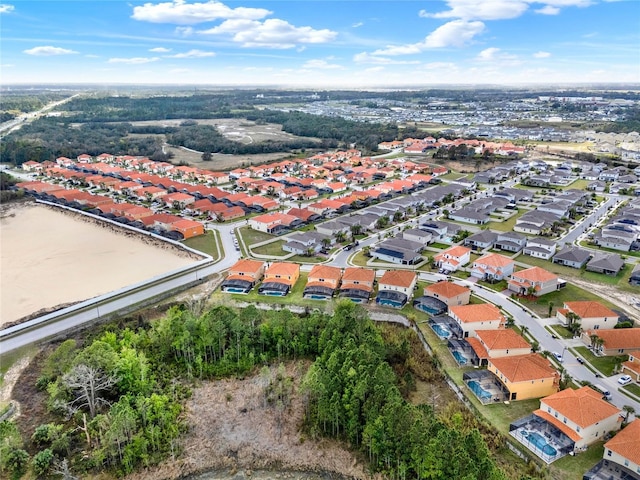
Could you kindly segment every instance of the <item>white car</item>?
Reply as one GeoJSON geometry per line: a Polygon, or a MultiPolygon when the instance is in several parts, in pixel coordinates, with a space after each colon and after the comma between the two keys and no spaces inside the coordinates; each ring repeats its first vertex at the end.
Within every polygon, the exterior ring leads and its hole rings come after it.
{"type": "Polygon", "coordinates": [[[561,354],[557,352],[553,352],[553,356],[559,361],[562,362],[563,360],[563,358],[561,354]]]}
{"type": "Polygon", "coordinates": [[[632,380],[632,378],[628,375],[623,375],[618,379],[618,383],[622,385],[625,385],[631,382],[632,380]]]}

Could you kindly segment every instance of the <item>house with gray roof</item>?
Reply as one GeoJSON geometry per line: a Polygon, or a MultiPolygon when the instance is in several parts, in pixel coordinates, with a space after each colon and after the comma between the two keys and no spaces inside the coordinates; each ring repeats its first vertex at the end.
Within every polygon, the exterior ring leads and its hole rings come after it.
{"type": "Polygon", "coordinates": [[[350,231],[350,226],[338,220],[333,220],[320,224],[316,225],[316,230],[320,233],[331,237],[335,235],[339,232],[342,232],[347,235],[350,231]]]}
{"type": "Polygon", "coordinates": [[[579,269],[583,267],[588,262],[591,257],[591,253],[587,250],[573,246],[567,246],[555,255],[553,257],[552,262],[555,263],[566,266],[579,269]]]}
{"type": "Polygon", "coordinates": [[[493,247],[494,244],[498,236],[498,233],[490,230],[482,230],[478,232],[471,235],[464,240],[464,245],[469,247],[475,250],[481,250],[493,247]]]}
{"type": "Polygon", "coordinates": [[[525,213],[517,219],[512,231],[528,234],[539,235],[551,228],[554,222],[560,221],[560,216],[554,213],[535,210],[533,210],[525,213]]]}
{"type": "Polygon", "coordinates": [[[587,263],[586,270],[599,273],[602,273],[613,276],[617,275],[624,266],[624,262],[619,254],[608,254],[604,253],[602,254],[598,253],[587,263]]]}
{"type": "Polygon", "coordinates": [[[425,231],[420,229],[407,229],[402,232],[402,237],[403,239],[419,243],[423,245],[427,245],[432,242],[433,237],[431,233],[425,231]]]}
{"type": "Polygon", "coordinates": [[[370,252],[373,257],[388,262],[404,265],[413,265],[420,262],[423,259],[419,252],[423,249],[424,245],[420,243],[407,240],[400,238],[391,238],[380,243],[370,252]]]}
{"type": "Polygon", "coordinates": [[[527,237],[519,233],[515,232],[503,232],[498,235],[495,243],[494,248],[505,251],[513,252],[517,252],[521,251],[524,247],[527,241],[527,237]]]}
{"type": "Polygon", "coordinates": [[[282,247],[282,250],[300,255],[305,255],[309,253],[318,253],[323,247],[323,239],[329,239],[331,244],[334,240],[329,236],[316,232],[297,232],[286,237],[287,241],[282,247]]]}
{"type": "Polygon", "coordinates": [[[536,258],[540,258],[548,260],[555,254],[556,250],[556,244],[554,241],[541,237],[535,237],[527,240],[526,244],[523,250],[523,254],[531,256],[536,258]]]}

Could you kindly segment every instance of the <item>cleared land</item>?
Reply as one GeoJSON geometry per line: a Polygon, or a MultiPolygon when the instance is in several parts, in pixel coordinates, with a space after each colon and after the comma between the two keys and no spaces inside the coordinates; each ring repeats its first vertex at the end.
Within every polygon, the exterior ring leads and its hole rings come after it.
{"type": "Polygon", "coordinates": [[[38,311],[84,300],[127,286],[193,263],[194,258],[167,244],[147,244],[140,236],[126,235],[114,228],[102,228],[73,214],[68,214],[45,207],[31,204],[20,206],[4,213],[0,221],[0,266],[0,326],[20,319],[38,311]]]}

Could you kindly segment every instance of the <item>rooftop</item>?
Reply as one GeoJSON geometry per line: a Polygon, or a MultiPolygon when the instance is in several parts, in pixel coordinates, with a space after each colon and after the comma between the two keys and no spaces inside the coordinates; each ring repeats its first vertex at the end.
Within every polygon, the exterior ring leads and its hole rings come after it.
{"type": "Polygon", "coordinates": [[[606,450],[608,449],[618,454],[636,464],[640,464],[640,420],[636,419],[630,423],[625,428],[620,431],[610,440],[604,445],[606,450]]]}
{"type": "Polygon", "coordinates": [[[389,285],[403,287],[407,288],[411,286],[417,277],[416,273],[411,271],[391,270],[385,272],[379,281],[379,285],[389,285]]]}
{"type": "Polygon", "coordinates": [[[542,399],[541,402],[555,410],[579,426],[585,428],[621,412],[619,409],[613,405],[602,399],[602,394],[587,386],[576,390],[569,388],[556,393],[542,399]]]}
{"type": "Polygon", "coordinates": [[[509,349],[530,348],[530,344],[521,336],[513,330],[509,328],[496,330],[476,330],[476,335],[484,344],[488,350],[502,350],[509,349]]]}
{"type": "Polygon", "coordinates": [[[565,303],[566,308],[573,312],[581,318],[608,317],[618,317],[617,314],[597,301],[571,301],[565,303]]]}
{"type": "Polygon", "coordinates": [[[536,353],[530,353],[530,354],[508,357],[492,358],[490,361],[492,365],[510,381],[514,383],[555,377],[558,373],[551,366],[549,360],[536,353]]]}
{"type": "Polygon", "coordinates": [[[470,289],[466,287],[458,285],[452,282],[442,281],[433,284],[425,287],[425,291],[432,292],[438,294],[438,296],[446,298],[452,298],[470,291],[470,289]]]}
{"type": "Polygon", "coordinates": [[[449,308],[451,313],[455,315],[462,323],[468,323],[496,320],[505,320],[499,309],[495,305],[484,303],[482,304],[474,304],[458,306],[452,306],[449,308]]]}
{"type": "Polygon", "coordinates": [[[558,276],[540,267],[534,267],[519,271],[513,274],[512,276],[532,282],[545,282],[553,280],[558,278],[558,276]]]}

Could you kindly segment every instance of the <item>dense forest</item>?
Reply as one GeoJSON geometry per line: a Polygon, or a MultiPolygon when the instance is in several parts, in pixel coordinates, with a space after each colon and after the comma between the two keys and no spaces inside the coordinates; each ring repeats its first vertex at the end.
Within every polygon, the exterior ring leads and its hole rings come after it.
{"type": "MultiPolygon", "coordinates": [[[[386,342],[360,306],[348,302],[338,304],[333,317],[317,312],[300,317],[286,310],[262,312],[251,306],[237,311],[221,305],[200,313],[195,308],[173,307],[160,319],[135,329],[112,327],[83,344],[73,339],[63,342],[51,354],[35,363],[42,368],[36,385],[46,394],[50,418],[30,432],[11,421],[0,422],[0,467],[5,474],[17,479],[29,470],[39,477],[66,471],[78,474],[107,470],[119,476],[157,463],[170,456],[179,456],[184,425],[183,404],[196,381],[256,373],[263,365],[298,358],[315,359],[301,387],[309,397],[306,428],[311,435],[324,435],[345,440],[369,457],[372,469],[396,478],[444,479],[498,479],[507,478],[492,460],[486,439],[497,449],[501,442],[495,432],[481,434],[479,421],[459,406],[441,416],[428,406],[413,407],[402,395],[413,384],[406,366],[412,363],[408,338],[414,332],[406,330],[386,342]]],[[[422,360],[422,377],[440,378],[428,357],[422,360]]]]}
{"type": "Polygon", "coordinates": [[[5,122],[13,119],[22,113],[26,113],[36,111],[53,102],[61,100],[69,96],[68,93],[55,92],[47,91],[31,92],[27,94],[23,92],[16,92],[4,91],[0,97],[0,122],[5,122]]]}
{"type": "Polygon", "coordinates": [[[156,96],[141,98],[117,96],[90,97],[73,99],[62,107],[65,111],[64,116],[42,118],[25,125],[20,129],[7,135],[0,146],[0,161],[18,165],[30,160],[41,162],[63,156],[73,158],[82,153],[96,155],[106,152],[115,154],[143,155],[156,160],[168,160],[162,151],[162,135],[166,135],[167,143],[177,146],[184,146],[201,152],[235,154],[253,154],[298,151],[311,148],[325,149],[355,145],[365,150],[375,151],[379,142],[419,134],[413,127],[400,131],[397,125],[355,122],[338,117],[319,116],[293,111],[255,109],[250,100],[255,101],[255,93],[252,98],[245,93],[234,95],[211,94],[187,96],[156,96]],[[212,126],[198,125],[197,120],[212,118],[241,118],[260,123],[274,123],[282,125],[284,131],[303,138],[287,141],[268,141],[246,144],[227,139],[212,126]],[[189,119],[178,127],[148,126],[133,126],[127,121],[189,119]]]}

